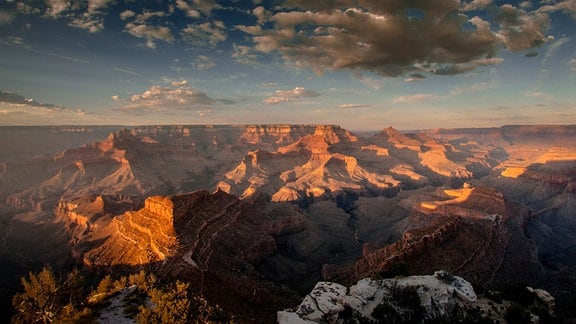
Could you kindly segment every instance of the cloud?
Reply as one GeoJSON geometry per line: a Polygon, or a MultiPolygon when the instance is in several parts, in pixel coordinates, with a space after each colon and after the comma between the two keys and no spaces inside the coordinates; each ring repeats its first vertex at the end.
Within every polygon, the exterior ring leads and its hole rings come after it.
{"type": "MultiPolygon", "coordinates": [[[[403,1],[371,2],[362,9],[340,9],[326,1],[321,1],[305,4],[301,1],[293,1],[307,8],[324,9],[318,12],[308,11],[294,11],[278,13],[271,18],[277,29],[263,31],[261,35],[255,35],[256,48],[264,52],[279,51],[285,59],[301,66],[311,67],[319,72],[326,69],[337,70],[341,69],[368,70],[387,76],[397,76],[417,69],[413,65],[419,62],[450,64],[462,63],[494,55],[496,48],[496,37],[486,29],[479,26],[474,30],[463,27],[467,20],[458,12],[459,8],[456,1],[440,0],[441,1],[418,2],[419,9],[425,13],[421,18],[414,19],[405,15],[406,10],[413,8],[414,4],[403,1]]],[[[346,4],[355,5],[356,1],[342,1],[346,4]]]]}
{"type": "Polygon", "coordinates": [[[385,83],[384,80],[366,76],[360,74],[356,74],[357,79],[362,83],[370,88],[374,90],[379,90],[383,87],[385,83]]]}
{"type": "Polygon", "coordinates": [[[11,25],[15,18],[15,15],[8,11],[0,9],[0,26],[5,25],[11,25]]]}
{"type": "Polygon", "coordinates": [[[258,6],[252,10],[252,14],[257,17],[259,25],[260,24],[262,24],[268,21],[271,16],[271,13],[268,11],[262,6],[258,6]]]}
{"type": "Polygon", "coordinates": [[[573,16],[575,19],[576,17],[576,0],[565,0],[549,5],[545,5],[539,8],[538,11],[543,12],[549,12],[562,11],[573,16]]]}
{"type": "Polygon", "coordinates": [[[457,96],[463,94],[467,94],[481,92],[489,89],[493,89],[497,87],[495,82],[480,82],[478,83],[459,85],[457,86],[451,91],[449,96],[457,96]]]}
{"type": "Polygon", "coordinates": [[[187,16],[190,17],[194,18],[198,18],[200,17],[200,13],[198,10],[194,9],[192,5],[188,2],[183,0],[176,0],[176,6],[181,10],[185,11],[187,16]]]}
{"type": "Polygon", "coordinates": [[[198,116],[203,117],[207,116],[208,115],[213,114],[213,110],[211,109],[205,109],[197,111],[198,116]]]}
{"type": "Polygon", "coordinates": [[[570,42],[572,40],[571,39],[567,37],[563,37],[561,38],[553,41],[548,48],[543,60],[543,64],[547,64],[559,49],[564,45],[570,42]]]}
{"type": "Polygon", "coordinates": [[[95,33],[100,31],[104,29],[103,19],[94,18],[90,16],[86,15],[87,16],[83,16],[76,18],[74,18],[70,21],[69,26],[73,27],[87,30],[92,33],[95,33]]]}
{"type": "Polygon", "coordinates": [[[464,4],[462,10],[466,11],[479,10],[485,9],[487,7],[492,4],[493,0],[473,0],[469,2],[464,4]]]}
{"type": "Polygon", "coordinates": [[[397,104],[405,104],[416,103],[426,101],[433,101],[437,100],[442,97],[434,94],[429,94],[419,93],[421,94],[417,94],[402,96],[398,96],[392,99],[392,103],[397,104]]]}
{"type": "Polygon", "coordinates": [[[543,45],[548,40],[544,34],[545,30],[549,23],[549,17],[544,13],[537,11],[530,13],[522,9],[513,6],[509,4],[503,4],[498,11],[498,20],[501,25],[501,29],[497,35],[500,40],[504,43],[507,48],[513,51],[517,51],[529,49],[543,45]]]}
{"type": "Polygon", "coordinates": [[[227,40],[227,35],[224,30],[225,26],[223,22],[216,20],[217,21],[203,23],[199,24],[191,24],[184,28],[181,33],[183,38],[190,42],[190,43],[202,46],[203,45],[208,44],[214,47],[220,42],[227,40]]]}
{"type": "Polygon", "coordinates": [[[88,13],[93,13],[108,6],[111,3],[115,2],[115,0],[88,0],[88,13]]]}
{"type": "Polygon", "coordinates": [[[206,16],[210,16],[211,12],[216,9],[223,8],[213,0],[193,0],[194,7],[198,10],[206,15],[206,16]]]}
{"type": "Polygon", "coordinates": [[[0,125],[52,125],[75,124],[89,124],[102,123],[103,119],[99,116],[88,113],[81,109],[72,109],[52,104],[42,103],[34,99],[28,98],[16,93],[8,91],[0,91],[0,125]]]}
{"type": "Polygon", "coordinates": [[[66,108],[50,104],[41,103],[33,99],[29,98],[25,98],[25,97],[19,94],[9,91],[0,91],[0,102],[19,105],[35,107],[41,107],[59,109],[64,109],[66,108]]]}
{"type": "Polygon", "coordinates": [[[404,79],[404,82],[408,83],[420,81],[426,78],[427,77],[420,73],[411,73],[408,78],[404,79]]]}
{"type": "Polygon", "coordinates": [[[157,17],[161,18],[165,16],[166,14],[165,12],[161,11],[146,11],[144,12],[135,16],[135,21],[140,24],[145,24],[147,21],[157,17]]]}
{"type": "Polygon", "coordinates": [[[231,56],[234,60],[234,61],[245,64],[250,64],[256,62],[257,56],[256,52],[254,54],[253,48],[248,46],[242,45],[238,45],[234,43],[233,46],[233,52],[231,56]]]}
{"type": "Polygon", "coordinates": [[[47,7],[46,11],[46,15],[52,17],[56,18],[57,17],[68,9],[70,5],[70,2],[66,0],[47,0],[46,3],[47,7]]]}
{"type": "Polygon", "coordinates": [[[278,85],[278,83],[272,82],[266,82],[268,83],[264,83],[260,85],[263,88],[268,88],[277,87],[278,85]]]}
{"type": "Polygon", "coordinates": [[[145,38],[147,41],[147,46],[154,49],[155,45],[154,40],[161,40],[166,42],[170,42],[174,41],[170,28],[166,27],[154,26],[143,24],[128,23],[125,27],[125,31],[136,37],[141,38],[145,38]]]}
{"type": "Polygon", "coordinates": [[[576,58],[572,59],[569,63],[570,67],[571,67],[571,71],[576,73],[576,58]]]}
{"type": "Polygon", "coordinates": [[[125,10],[120,14],[120,18],[123,20],[136,16],[136,13],[134,11],[130,10],[125,10]]]}
{"type": "Polygon", "coordinates": [[[372,105],[360,104],[342,104],[337,107],[339,108],[344,109],[348,109],[365,108],[372,107],[372,105]]]}
{"type": "Polygon", "coordinates": [[[425,72],[435,74],[453,74],[464,73],[485,65],[498,64],[502,61],[494,57],[503,44],[510,50],[517,51],[538,47],[546,42],[545,31],[549,20],[548,15],[535,11],[531,12],[509,5],[494,8],[493,0],[474,0],[463,3],[455,0],[411,1],[322,0],[318,1],[298,0],[289,0],[287,5],[269,19],[274,28],[261,29],[259,25],[251,26],[236,26],[236,28],[251,35],[256,50],[266,53],[278,52],[291,65],[310,68],[319,73],[328,70],[370,71],[385,76],[398,76],[425,72]],[[468,16],[468,11],[474,12],[481,10],[485,14],[496,10],[497,16],[492,23],[477,16],[468,16]]]}
{"type": "Polygon", "coordinates": [[[199,55],[195,60],[193,63],[193,65],[196,69],[201,70],[201,71],[210,69],[216,66],[216,62],[215,64],[208,56],[203,55],[199,55]]]}
{"type": "Polygon", "coordinates": [[[203,92],[190,86],[185,79],[180,81],[173,81],[164,86],[156,85],[141,93],[132,95],[130,99],[122,104],[122,110],[133,112],[139,112],[143,113],[150,112],[166,112],[181,109],[187,110],[198,107],[206,107],[217,103],[230,104],[234,104],[234,101],[223,99],[214,99],[203,92]]]}
{"type": "Polygon", "coordinates": [[[554,98],[554,96],[552,94],[535,91],[536,92],[527,93],[526,96],[533,98],[549,100],[553,100],[554,98]]]}
{"type": "Polygon", "coordinates": [[[320,96],[320,94],[314,91],[306,89],[302,87],[297,87],[291,90],[277,90],[270,96],[264,99],[263,102],[267,104],[273,104],[271,105],[287,102],[293,102],[302,98],[311,98],[320,96]]]}

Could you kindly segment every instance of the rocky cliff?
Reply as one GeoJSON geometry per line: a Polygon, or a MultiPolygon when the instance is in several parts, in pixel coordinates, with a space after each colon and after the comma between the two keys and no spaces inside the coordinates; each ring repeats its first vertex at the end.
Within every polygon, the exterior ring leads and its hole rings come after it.
{"type": "Polygon", "coordinates": [[[2,216],[0,257],[8,254],[15,263],[34,249],[25,241],[28,233],[58,233],[59,239],[70,244],[60,254],[68,255],[70,245],[77,259],[94,269],[107,272],[147,267],[160,274],[190,280],[196,289],[214,288],[222,296],[212,296],[245,314],[257,314],[259,306],[247,310],[242,301],[265,306],[268,299],[281,304],[298,293],[307,292],[322,275],[347,282],[388,272],[397,264],[407,264],[411,274],[422,274],[445,268],[475,283],[494,285],[510,280],[525,280],[532,284],[571,287],[573,269],[576,198],[574,127],[508,127],[488,129],[426,131],[408,134],[389,128],[365,139],[335,125],[218,125],[214,126],[148,126],[117,130],[98,141],[34,159],[0,161],[0,208],[2,216]]]}
{"type": "MultiPolygon", "coordinates": [[[[519,305],[509,301],[494,301],[482,296],[478,296],[469,282],[460,277],[452,275],[444,271],[437,271],[432,275],[414,276],[391,279],[377,280],[366,278],[349,287],[330,282],[319,282],[296,308],[278,312],[277,317],[278,323],[284,324],[293,323],[319,323],[364,322],[396,323],[445,321],[470,322],[504,322],[517,319],[510,315],[509,309],[519,305]]],[[[524,291],[534,299],[523,309],[534,322],[545,321],[552,318],[554,299],[547,291],[529,288],[524,291]]]]}
{"type": "MultiPolygon", "coordinates": [[[[377,277],[390,272],[399,264],[405,264],[412,274],[419,274],[441,269],[445,269],[464,277],[476,284],[488,285],[495,284],[502,278],[512,276],[506,265],[526,262],[526,271],[537,271],[538,263],[534,256],[536,249],[520,231],[530,213],[506,201],[502,193],[490,188],[468,186],[461,189],[437,190],[410,197],[410,203],[405,205],[411,208],[410,215],[412,228],[405,231],[399,240],[393,244],[369,243],[364,244],[361,258],[352,267],[337,267],[326,265],[323,271],[324,278],[330,280],[336,279],[345,282],[351,282],[367,277],[377,277]],[[526,249],[524,256],[510,257],[507,251],[514,245],[521,244],[517,240],[524,242],[526,249]],[[525,257],[526,253],[532,257],[525,257]]],[[[524,280],[528,275],[519,271],[515,274],[524,280]]]]}
{"type": "Polygon", "coordinates": [[[281,235],[290,232],[303,230],[302,222],[294,212],[271,216],[264,215],[260,201],[246,202],[223,192],[196,191],[192,193],[173,196],[155,196],[147,198],[140,210],[127,212],[113,218],[106,224],[94,223],[79,241],[72,247],[74,255],[87,267],[97,271],[108,272],[117,269],[123,271],[135,271],[139,269],[147,269],[159,275],[188,281],[199,293],[205,292],[212,302],[225,306],[236,314],[261,316],[265,310],[283,305],[292,298],[293,293],[275,285],[272,278],[267,278],[257,271],[254,265],[277,251],[274,235],[281,235]]]}

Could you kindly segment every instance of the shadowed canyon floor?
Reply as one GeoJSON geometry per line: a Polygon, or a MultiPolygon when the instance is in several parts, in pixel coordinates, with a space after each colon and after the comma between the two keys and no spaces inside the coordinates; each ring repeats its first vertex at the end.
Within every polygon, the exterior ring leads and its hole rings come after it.
{"type": "Polygon", "coordinates": [[[547,289],[557,296],[559,311],[569,314],[574,298],[576,254],[576,126],[510,126],[486,129],[440,129],[407,134],[388,128],[366,138],[334,125],[254,125],[250,126],[149,126],[115,130],[108,135],[109,128],[73,128],[81,136],[71,139],[67,130],[28,127],[0,129],[6,133],[14,132],[14,145],[0,158],[0,261],[3,265],[4,306],[18,286],[18,276],[49,262],[56,268],[78,263],[96,273],[123,272],[145,268],[159,275],[189,281],[194,290],[245,320],[273,320],[276,310],[296,305],[318,280],[327,279],[349,284],[366,277],[387,276],[399,263],[407,266],[410,274],[428,274],[443,268],[477,285],[495,287],[518,281],[547,289]],[[44,150],[31,151],[32,144],[47,133],[51,134],[44,150]]]}

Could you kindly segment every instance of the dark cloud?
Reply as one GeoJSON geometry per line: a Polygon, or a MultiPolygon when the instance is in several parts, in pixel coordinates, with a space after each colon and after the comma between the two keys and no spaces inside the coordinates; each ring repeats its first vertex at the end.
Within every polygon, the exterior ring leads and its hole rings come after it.
{"type": "Polygon", "coordinates": [[[348,69],[358,71],[366,70],[387,76],[395,76],[419,73],[452,74],[463,73],[484,65],[497,64],[502,61],[495,57],[501,44],[514,51],[538,47],[546,42],[545,31],[548,22],[546,13],[528,12],[510,5],[500,6],[496,19],[498,24],[491,26],[490,22],[477,16],[469,17],[466,10],[481,10],[490,5],[492,1],[476,0],[464,4],[457,0],[416,0],[412,1],[398,0],[383,1],[377,0],[325,0],[321,1],[289,0],[285,11],[277,13],[269,19],[274,23],[275,29],[245,28],[241,30],[253,35],[256,50],[269,53],[276,51],[282,54],[284,59],[298,66],[309,67],[320,73],[326,70],[348,69]]]}
{"type": "Polygon", "coordinates": [[[529,13],[523,9],[517,8],[509,4],[505,4],[499,8],[498,19],[502,28],[498,35],[501,40],[510,50],[517,51],[529,49],[543,45],[546,41],[545,30],[549,23],[549,18],[547,14],[540,12],[535,12],[529,13]]]}
{"type": "Polygon", "coordinates": [[[13,92],[7,91],[0,91],[0,102],[12,104],[22,105],[34,107],[54,108],[59,109],[65,109],[64,107],[58,106],[51,104],[40,103],[34,99],[26,98],[19,94],[13,92]]]}

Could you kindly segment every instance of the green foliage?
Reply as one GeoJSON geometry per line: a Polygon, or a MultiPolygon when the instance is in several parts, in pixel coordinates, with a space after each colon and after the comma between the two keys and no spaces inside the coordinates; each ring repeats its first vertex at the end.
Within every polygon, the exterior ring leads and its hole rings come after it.
{"type": "Polygon", "coordinates": [[[51,322],[55,319],[60,307],[57,282],[53,272],[51,268],[45,268],[37,274],[29,273],[29,279],[24,278],[20,279],[25,292],[15,295],[12,303],[16,311],[13,320],[15,322],[46,323],[51,322]]]}
{"type": "Polygon", "coordinates": [[[138,323],[187,323],[189,318],[190,304],[187,291],[189,285],[178,281],[177,281],[172,289],[166,290],[157,288],[153,288],[147,292],[150,298],[151,306],[139,306],[140,311],[136,318],[138,323]]]}
{"type": "Polygon", "coordinates": [[[97,287],[96,292],[96,293],[101,294],[107,294],[112,291],[114,290],[114,285],[110,275],[107,275],[100,281],[97,287]]]}
{"type": "Polygon", "coordinates": [[[15,295],[12,302],[15,312],[15,316],[11,319],[15,323],[48,323],[56,321],[81,320],[85,323],[91,319],[91,313],[89,309],[83,308],[83,278],[77,270],[72,270],[61,284],[50,267],[45,267],[38,274],[29,273],[28,279],[22,278],[21,280],[24,291],[15,295]]]}
{"type": "Polygon", "coordinates": [[[157,278],[152,274],[148,274],[143,270],[142,269],[139,273],[131,275],[128,278],[128,283],[131,285],[135,285],[140,289],[144,291],[148,291],[152,289],[156,284],[157,282],[157,278]]]}
{"type": "Polygon", "coordinates": [[[86,289],[85,279],[78,270],[73,270],[61,281],[50,268],[45,268],[38,273],[30,273],[28,277],[22,278],[23,292],[16,294],[13,299],[15,314],[12,319],[13,323],[90,323],[95,321],[95,314],[105,308],[110,296],[131,286],[136,286],[123,298],[125,314],[134,318],[140,323],[189,323],[230,322],[231,318],[218,306],[212,306],[205,298],[191,295],[188,283],[179,281],[173,282],[160,282],[153,274],[149,274],[144,271],[115,280],[109,275],[102,278],[96,287],[86,289]],[[87,293],[89,289],[94,289],[91,293],[87,293]]]}

